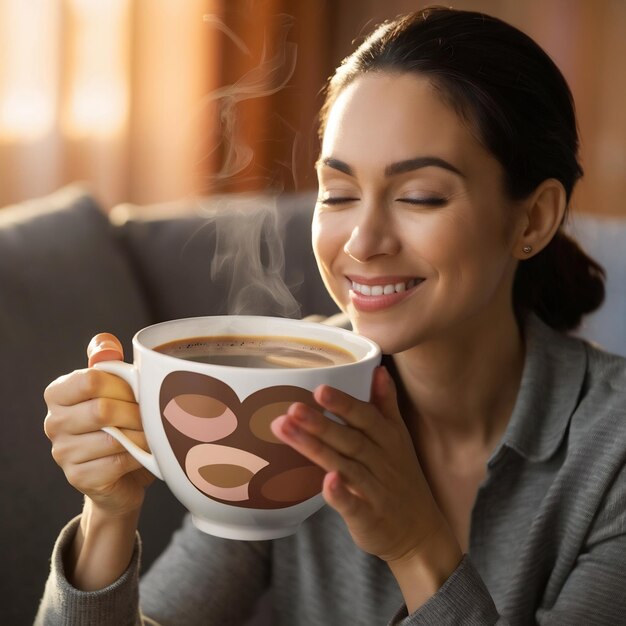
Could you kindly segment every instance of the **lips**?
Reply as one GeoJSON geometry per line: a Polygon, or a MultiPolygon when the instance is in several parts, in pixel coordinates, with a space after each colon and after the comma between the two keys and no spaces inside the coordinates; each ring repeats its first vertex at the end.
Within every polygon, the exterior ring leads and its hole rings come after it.
{"type": "Polygon", "coordinates": [[[397,304],[411,295],[425,279],[421,277],[391,276],[368,277],[356,276],[346,276],[350,283],[349,295],[352,303],[357,310],[365,312],[373,312],[388,308],[397,304]]]}

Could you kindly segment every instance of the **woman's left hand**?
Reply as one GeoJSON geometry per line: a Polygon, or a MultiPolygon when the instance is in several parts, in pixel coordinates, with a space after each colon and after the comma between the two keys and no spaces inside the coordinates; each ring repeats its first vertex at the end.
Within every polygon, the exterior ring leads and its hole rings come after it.
{"type": "Polygon", "coordinates": [[[276,436],[326,471],[323,487],[323,497],[344,519],[355,543],[363,550],[388,562],[401,561],[417,556],[428,538],[440,531],[446,522],[436,504],[420,466],[409,432],[399,411],[394,383],[384,366],[374,372],[370,402],[362,401],[326,385],[318,386],[313,396],[320,406],[344,420],[345,425],[339,424],[303,403],[293,403],[286,414],[273,421],[272,430],[276,436]]]}

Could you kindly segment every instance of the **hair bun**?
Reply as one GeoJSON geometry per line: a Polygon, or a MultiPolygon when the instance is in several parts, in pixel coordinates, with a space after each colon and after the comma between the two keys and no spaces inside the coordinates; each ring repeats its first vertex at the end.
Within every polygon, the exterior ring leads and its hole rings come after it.
{"type": "Polygon", "coordinates": [[[548,325],[558,330],[569,331],[576,329],[580,324],[583,316],[599,308],[605,297],[605,269],[583,251],[577,242],[559,229],[549,245],[532,258],[520,262],[516,273],[514,290],[514,304],[518,315],[523,315],[529,311],[533,311],[548,325]]]}

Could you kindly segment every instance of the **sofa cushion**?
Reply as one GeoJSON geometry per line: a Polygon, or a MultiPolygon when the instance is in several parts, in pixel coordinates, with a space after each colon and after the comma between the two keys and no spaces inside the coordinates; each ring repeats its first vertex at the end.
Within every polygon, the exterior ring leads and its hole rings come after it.
{"type": "Polygon", "coordinates": [[[112,235],[108,219],[84,188],[69,187],[47,197],[0,210],[0,396],[3,400],[0,443],[0,489],[3,496],[0,619],[1,624],[31,624],[47,576],[49,555],[58,531],[69,518],[81,511],[81,497],[68,484],[50,455],[50,443],[44,435],[42,426],[46,411],[42,393],[47,384],[60,375],[86,365],[85,348],[92,334],[106,329],[121,337],[130,351],[129,340],[137,329],[149,322],[148,312],[127,262],[112,235]]]}
{"type": "Polygon", "coordinates": [[[147,299],[153,306],[152,315],[159,320],[205,315],[236,313],[296,317],[316,313],[329,315],[338,311],[319,277],[311,245],[311,221],[315,195],[308,193],[276,197],[247,195],[211,198],[165,206],[144,207],[120,206],[114,213],[114,218],[119,224],[120,237],[146,290],[147,299]]]}
{"type": "Polygon", "coordinates": [[[574,214],[567,229],[579,242],[585,251],[603,266],[606,272],[606,293],[605,300],[601,308],[584,319],[578,334],[611,352],[626,356],[626,220],[622,219],[581,214],[574,214]]]}

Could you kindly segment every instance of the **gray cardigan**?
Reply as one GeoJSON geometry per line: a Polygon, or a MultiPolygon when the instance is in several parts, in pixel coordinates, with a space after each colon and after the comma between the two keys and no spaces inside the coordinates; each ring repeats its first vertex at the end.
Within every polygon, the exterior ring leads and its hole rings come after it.
{"type": "Polygon", "coordinates": [[[51,571],[36,623],[48,625],[92,624],[117,626],[139,624],[138,596],[143,613],[164,626],[243,624],[263,590],[271,586],[276,626],[329,626],[360,625],[532,624],[585,625],[626,623],[626,360],[598,350],[582,341],[557,333],[532,316],[525,328],[527,355],[517,402],[503,439],[488,461],[487,476],[479,490],[472,513],[469,553],[440,590],[417,611],[408,617],[397,585],[385,564],[355,547],[340,517],[327,506],[305,522],[295,536],[269,542],[239,542],[217,539],[197,531],[187,519],[164,553],[138,585],[140,540],[127,572],[111,586],[98,592],[81,592],[70,586],[64,574],[62,557],[76,529],[78,517],[64,529],[54,549],[51,571]]]}

